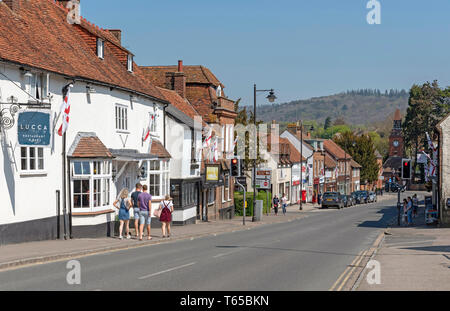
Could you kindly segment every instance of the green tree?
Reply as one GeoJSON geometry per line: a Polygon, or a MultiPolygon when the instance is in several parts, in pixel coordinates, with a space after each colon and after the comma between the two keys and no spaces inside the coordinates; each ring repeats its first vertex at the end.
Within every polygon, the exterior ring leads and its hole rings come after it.
{"type": "Polygon", "coordinates": [[[340,146],[349,154],[351,155],[354,160],[362,166],[361,171],[361,181],[365,181],[367,180],[370,184],[378,180],[378,176],[379,168],[376,157],[375,152],[375,147],[372,139],[370,135],[366,134],[360,135],[356,135],[352,132],[346,132],[335,136],[334,141],[340,146]]]}
{"type": "Polygon", "coordinates": [[[324,129],[327,130],[330,126],[331,128],[331,118],[332,117],[328,116],[325,121],[324,125],[324,129]]]}
{"type": "MultiPolygon", "coordinates": [[[[413,85],[410,91],[407,111],[403,125],[403,132],[405,140],[405,146],[408,150],[410,155],[413,155],[416,159],[420,148],[427,146],[426,139],[426,132],[432,133],[437,124],[444,116],[450,112],[450,103],[448,99],[450,95],[450,88],[444,89],[440,88],[436,80],[432,83],[426,82],[421,86],[417,85],[413,85]]],[[[414,162],[414,173],[416,170],[416,162],[414,162]]]]}

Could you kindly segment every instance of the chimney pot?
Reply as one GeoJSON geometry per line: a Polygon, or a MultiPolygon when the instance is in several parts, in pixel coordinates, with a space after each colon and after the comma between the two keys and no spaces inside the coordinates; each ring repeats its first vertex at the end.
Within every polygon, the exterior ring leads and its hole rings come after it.
{"type": "Polygon", "coordinates": [[[184,61],[180,60],[178,62],[178,72],[183,72],[183,62],[184,61]]]}

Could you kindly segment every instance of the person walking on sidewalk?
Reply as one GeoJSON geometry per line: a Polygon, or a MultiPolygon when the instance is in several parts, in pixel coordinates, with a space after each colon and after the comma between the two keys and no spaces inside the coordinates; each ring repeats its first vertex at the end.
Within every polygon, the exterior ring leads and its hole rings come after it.
{"type": "Polygon", "coordinates": [[[403,221],[404,225],[407,225],[408,223],[407,213],[408,203],[407,199],[404,199],[403,202],[403,221]]]}
{"type": "Polygon", "coordinates": [[[278,214],[278,210],[280,201],[277,195],[275,195],[275,197],[273,199],[273,207],[275,214],[276,217],[278,214]]]}
{"type": "Polygon", "coordinates": [[[119,239],[123,240],[123,236],[122,234],[124,224],[126,227],[127,240],[131,238],[129,230],[129,221],[130,217],[129,210],[131,207],[131,203],[128,197],[128,190],[124,188],[124,189],[121,190],[119,197],[113,204],[118,210],[119,208],[119,220],[120,224],[119,229],[119,239]],[[120,201],[120,207],[117,205],[120,201]]]}
{"type": "Polygon", "coordinates": [[[142,240],[143,238],[144,226],[148,227],[147,228],[148,236],[148,240],[152,239],[150,234],[151,228],[151,202],[152,196],[146,191],[148,191],[148,187],[147,185],[143,185],[143,192],[139,194],[138,199],[138,203],[140,211],[139,213],[140,217],[139,240],[143,241],[142,240]]]}
{"type": "Polygon", "coordinates": [[[284,192],[283,195],[281,199],[282,209],[284,217],[286,214],[287,202],[287,198],[284,192]]]}
{"type": "Polygon", "coordinates": [[[417,194],[414,194],[412,201],[413,199],[413,217],[416,218],[418,214],[419,201],[417,197],[417,194]]]}
{"type": "Polygon", "coordinates": [[[413,225],[412,215],[413,213],[413,207],[412,198],[410,197],[408,197],[407,207],[407,211],[408,225],[413,225]]]}
{"type": "Polygon", "coordinates": [[[171,228],[172,214],[174,210],[172,200],[169,195],[165,195],[165,200],[161,201],[159,209],[160,209],[160,220],[162,223],[162,234],[164,239],[166,236],[166,228],[167,230],[167,237],[170,238],[171,232],[171,228]]]}
{"type": "Polygon", "coordinates": [[[142,191],[142,185],[139,183],[137,183],[136,186],[136,191],[134,191],[131,195],[131,200],[133,208],[134,214],[134,222],[136,233],[136,238],[139,238],[139,226],[140,210],[138,204],[138,199],[139,195],[142,191]]]}

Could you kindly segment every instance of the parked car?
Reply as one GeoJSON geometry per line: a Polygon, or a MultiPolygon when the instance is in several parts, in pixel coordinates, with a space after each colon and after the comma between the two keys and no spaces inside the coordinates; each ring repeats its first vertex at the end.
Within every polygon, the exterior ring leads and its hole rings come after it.
{"type": "Polygon", "coordinates": [[[369,194],[368,191],[356,191],[357,203],[360,204],[364,204],[368,203],[368,198],[369,194]]]}
{"type": "Polygon", "coordinates": [[[377,197],[376,193],[375,193],[371,191],[370,193],[369,191],[369,195],[368,202],[375,203],[373,202],[377,202],[377,197]]]}
{"type": "Polygon", "coordinates": [[[349,205],[348,197],[346,195],[340,194],[343,206],[344,207],[348,207],[349,205]]]}
{"type": "Polygon", "coordinates": [[[357,195],[356,192],[352,192],[350,196],[352,197],[352,199],[353,205],[357,205],[358,203],[357,199],[357,195]]]}
{"type": "Polygon", "coordinates": [[[353,196],[351,195],[347,195],[348,206],[346,207],[353,207],[351,206],[355,205],[353,196]]]}
{"type": "Polygon", "coordinates": [[[339,209],[343,208],[344,207],[342,197],[339,192],[325,192],[322,199],[322,208],[336,207],[339,209]]]}

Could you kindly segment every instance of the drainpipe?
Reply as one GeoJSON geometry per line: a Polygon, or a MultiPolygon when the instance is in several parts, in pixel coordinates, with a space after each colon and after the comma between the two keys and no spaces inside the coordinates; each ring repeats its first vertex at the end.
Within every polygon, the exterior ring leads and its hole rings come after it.
{"type": "Polygon", "coordinates": [[[168,104],[164,104],[163,109],[163,129],[164,127],[163,132],[163,145],[165,149],[166,147],[166,108],[170,105],[168,104]]]}

